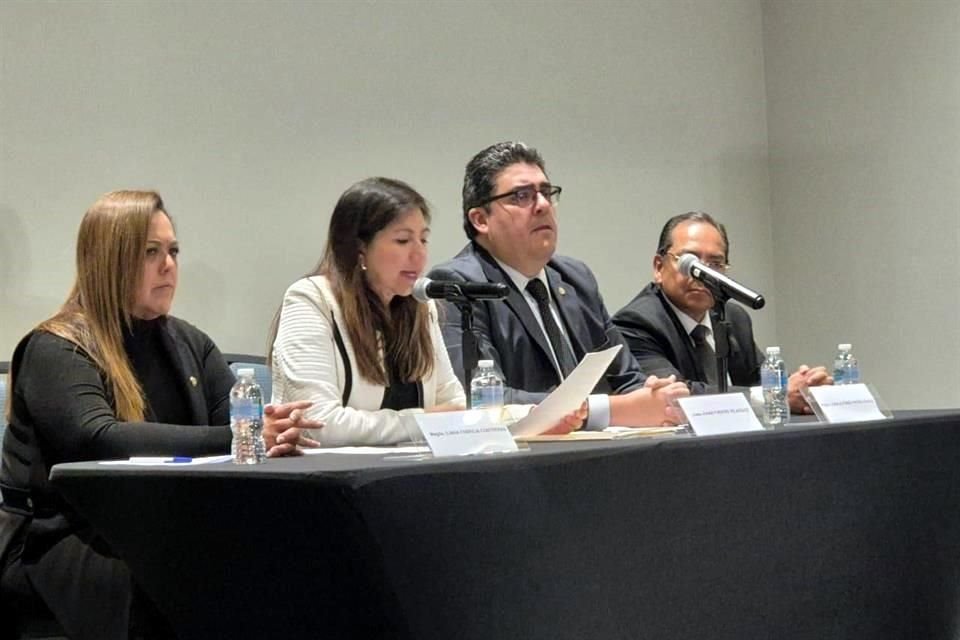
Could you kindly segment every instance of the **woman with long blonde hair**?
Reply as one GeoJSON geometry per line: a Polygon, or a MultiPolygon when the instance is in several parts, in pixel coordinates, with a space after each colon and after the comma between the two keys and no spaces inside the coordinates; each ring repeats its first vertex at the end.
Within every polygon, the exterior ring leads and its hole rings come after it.
{"type": "MultiPolygon", "coordinates": [[[[20,608],[48,607],[70,638],[122,638],[151,631],[139,627],[157,622],[150,605],[135,588],[126,565],[68,508],[46,478],[56,463],[146,455],[202,456],[230,451],[229,392],[235,379],[213,341],[197,328],[169,314],[178,281],[178,243],[171,220],[159,195],[150,191],[116,191],[103,195],[85,214],[77,236],[75,284],[59,312],[33,329],[17,346],[9,370],[8,426],[3,442],[0,480],[3,502],[0,512],[0,599],[14,616],[20,608]]],[[[321,425],[300,418],[309,403],[268,407],[264,430],[271,456],[293,453],[301,440],[300,427],[317,428],[321,425]]]]}

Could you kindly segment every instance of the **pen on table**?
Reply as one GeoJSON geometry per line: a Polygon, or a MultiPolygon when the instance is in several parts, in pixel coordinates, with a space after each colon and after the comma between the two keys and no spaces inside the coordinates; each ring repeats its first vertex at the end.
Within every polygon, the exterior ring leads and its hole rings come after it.
{"type": "Polygon", "coordinates": [[[189,463],[193,461],[192,457],[186,456],[173,456],[171,457],[131,457],[128,462],[139,463],[151,463],[155,464],[174,463],[189,463]]]}

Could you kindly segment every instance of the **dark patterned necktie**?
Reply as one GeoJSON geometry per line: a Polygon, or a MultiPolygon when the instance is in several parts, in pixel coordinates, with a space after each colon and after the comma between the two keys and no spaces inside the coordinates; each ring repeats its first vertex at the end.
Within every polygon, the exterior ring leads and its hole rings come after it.
{"type": "Polygon", "coordinates": [[[549,297],[546,287],[540,279],[534,278],[527,283],[527,289],[536,301],[547,336],[558,361],[558,366],[564,379],[576,366],[576,361],[555,319],[549,304],[549,297]]]}
{"type": "Polygon", "coordinates": [[[717,387],[717,366],[715,352],[706,339],[709,329],[703,325],[697,325],[691,333],[691,337],[694,341],[696,356],[706,376],[708,385],[715,388],[717,387]]]}

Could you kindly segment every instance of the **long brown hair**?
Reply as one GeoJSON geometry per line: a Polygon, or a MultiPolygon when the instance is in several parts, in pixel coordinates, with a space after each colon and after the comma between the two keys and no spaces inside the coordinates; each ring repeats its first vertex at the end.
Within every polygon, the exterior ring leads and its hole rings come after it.
{"type": "MultiPolygon", "coordinates": [[[[38,325],[35,330],[48,332],[72,342],[90,358],[105,375],[108,383],[112,388],[116,417],[122,421],[140,421],[144,419],[145,405],[142,389],[134,373],[123,343],[123,330],[131,324],[131,311],[136,291],[141,279],[150,221],[155,212],[167,215],[160,195],[152,191],[114,191],[103,195],[88,209],[80,225],[76,249],[76,278],[70,294],[58,313],[38,325]]],[[[14,371],[10,368],[9,383],[12,388],[14,371]]]]}
{"type": "MultiPolygon", "coordinates": [[[[332,214],[325,248],[320,260],[309,276],[323,275],[327,278],[345,320],[345,329],[353,347],[360,375],[373,383],[386,386],[390,384],[389,375],[384,366],[384,357],[395,363],[401,383],[421,380],[433,372],[435,355],[430,333],[429,307],[419,303],[410,296],[394,296],[387,310],[378,295],[371,289],[361,267],[360,254],[376,234],[404,214],[418,209],[429,223],[430,216],[429,208],[424,198],[408,184],[394,179],[374,177],[356,183],[342,194],[332,214]]],[[[272,361],[272,351],[279,324],[279,313],[271,331],[268,361],[272,361]]]]}

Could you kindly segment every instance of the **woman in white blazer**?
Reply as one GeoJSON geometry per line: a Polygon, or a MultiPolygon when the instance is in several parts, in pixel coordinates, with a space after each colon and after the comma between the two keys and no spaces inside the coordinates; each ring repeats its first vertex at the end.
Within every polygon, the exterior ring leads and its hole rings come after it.
{"type": "Polygon", "coordinates": [[[287,290],[272,334],[271,360],[274,402],[312,401],[307,417],[325,424],[311,435],[324,446],[394,444],[419,437],[413,413],[464,409],[465,393],[451,366],[440,331],[435,304],[421,304],[411,297],[413,285],[426,269],[430,214],[424,198],[403,181],[371,177],[352,186],[341,196],[332,214],[326,248],[314,273],[293,283],[287,290]]]}

